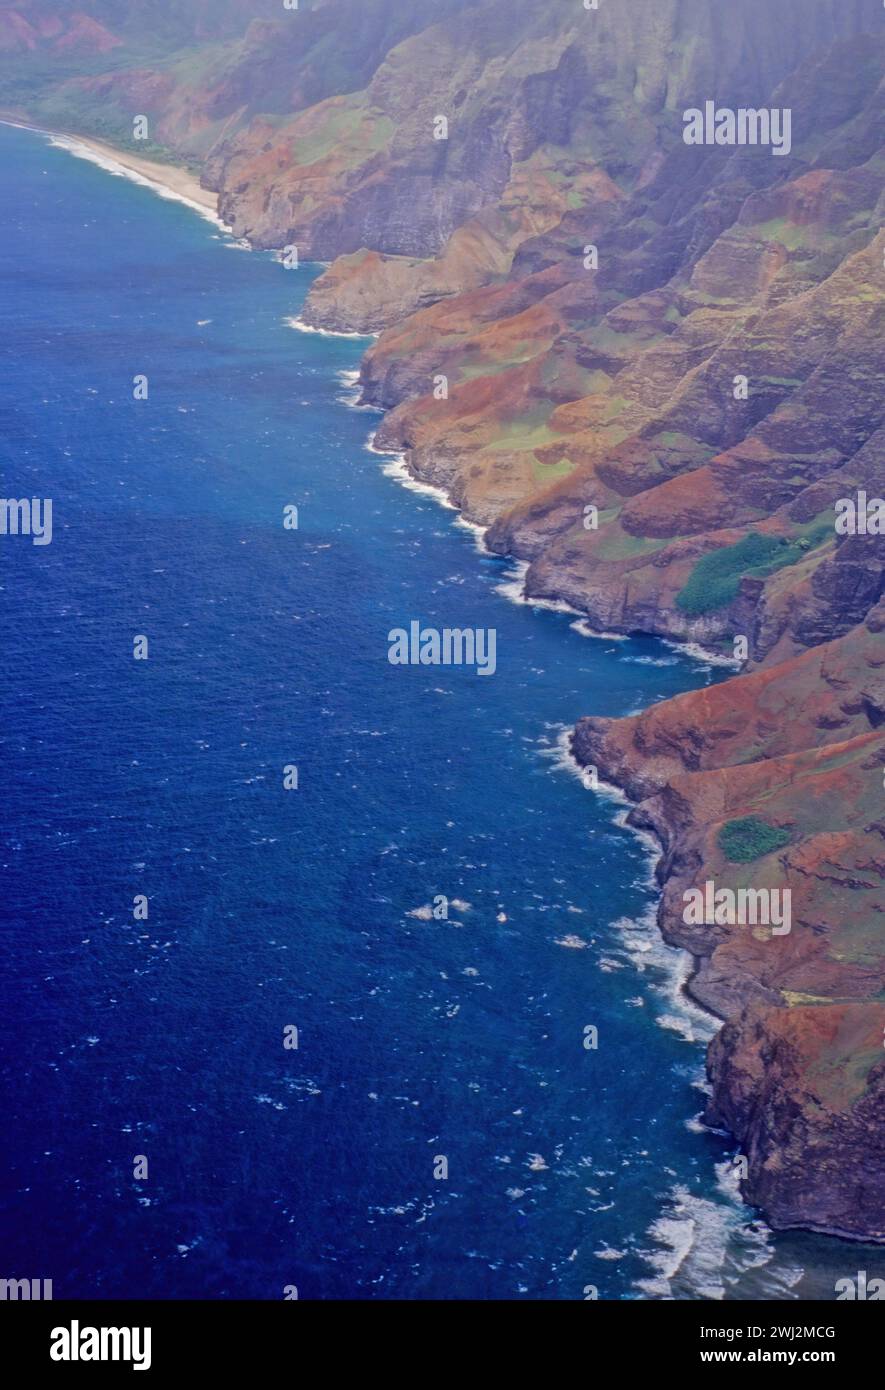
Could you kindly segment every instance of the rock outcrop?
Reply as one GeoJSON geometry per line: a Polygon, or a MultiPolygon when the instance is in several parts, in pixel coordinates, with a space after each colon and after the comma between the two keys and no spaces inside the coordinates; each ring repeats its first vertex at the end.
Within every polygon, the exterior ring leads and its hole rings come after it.
{"type": "Polygon", "coordinates": [[[749,1170],[743,1191],[779,1227],[799,1225],[841,1235],[885,1240],[885,892],[885,643],[885,604],[879,603],[863,622],[839,639],[706,690],[678,697],[629,720],[582,719],[572,738],[576,758],[627,789],[636,802],[630,820],[658,836],[664,849],[657,871],[663,890],[658,920],[666,939],[694,953],[697,968],[689,988],[694,997],[727,1021],[711,1045],[708,1066],[713,1091],[706,1118],[738,1136],[749,1170]],[[709,881],[724,889],[784,887],[791,892],[791,931],[781,936],[765,925],[685,925],[685,891],[709,881]],[[745,862],[732,862],[722,847],[722,828],[750,817],[783,833],[786,842],[745,862]]]}

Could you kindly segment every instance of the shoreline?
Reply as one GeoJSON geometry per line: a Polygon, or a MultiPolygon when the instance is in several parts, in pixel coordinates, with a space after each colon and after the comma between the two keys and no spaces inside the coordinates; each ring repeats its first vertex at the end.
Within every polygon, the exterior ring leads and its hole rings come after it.
{"type": "MultiPolygon", "coordinates": [[[[89,159],[107,172],[146,185],[158,195],[184,203],[219,226],[225,226],[217,213],[218,195],[202,187],[198,176],[181,167],[143,158],[92,137],[73,132],[47,129],[0,111],[0,123],[38,134],[77,157],[89,159]]],[[[628,817],[637,802],[609,773],[600,781],[625,800],[628,808],[625,826],[639,836],[647,835],[655,844],[654,872],[658,882],[658,902],[655,914],[656,930],[662,944],[677,956],[684,950],[690,959],[690,971],[677,988],[687,1005],[720,1026],[725,1018],[695,996],[691,988],[702,958],[668,939],[658,916],[663,897],[663,884],[657,873],[666,848],[656,832],[633,824],[628,817]]],[[[440,507],[457,513],[459,522],[478,534],[477,549],[490,556],[496,554],[485,545],[484,537],[489,528],[470,521],[448,490],[423,480],[412,464],[412,450],[382,449],[374,445],[374,431],[365,447],[387,461],[382,470],[401,485],[434,497],[440,507]]],[[[808,1225],[777,1227],[762,1210],[739,1192],[741,1206],[773,1230],[809,1231],[850,1242],[869,1242],[875,1238],[808,1225]]],[[[648,633],[696,663],[739,667],[735,662],[703,648],[699,643],[648,633]]],[[[353,339],[377,338],[377,334],[341,333],[290,320],[288,325],[303,332],[353,339]]],[[[523,585],[521,595],[505,595],[510,601],[535,607],[558,608],[557,600],[529,597],[523,585]]],[[[356,401],[343,403],[354,409],[369,409],[388,413],[366,398],[360,382],[356,401]]],[[[573,749],[574,725],[568,735],[568,754],[577,767],[582,766],[573,749]]],[[[585,635],[609,639],[634,635],[589,632],[585,635]]],[[[567,610],[586,623],[589,615],[566,604],[567,610]]],[[[708,1041],[703,1041],[705,1071],[708,1041]]],[[[510,559],[527,566],[526,562],[511,554],[510,559]]]]}
{"type": "MultiPolygon", "coordinates": [[[[704,958],[681,943],[670,939],[662,918],[665,885],[670,875],[662,869],[668,848],[658,828],[641,823],[635,818],[641,798],[633,796],[610,769],[600,765],[599,794],[613,794],[626,803],[622,824],[642,839],[647,837],[654,842],[654,875],[657,885],[657,903],[655,911],[655,931],[663,946],[677,957],[684,951],[689,961],[688,971],[676,987],[686,1013],[694,1009],[711,1023],[715,1038],[730,1017],[696,994],[693,986],[702,970],[704,958]]],[[[488,555],[511,560],[517,565],[516,584],[521,592],[507,593],[504,584],[497,589],[512,602],[557,609],[561,606],[578,614],[571,604],[549,599],[534,600],[525,590],[525,574],[530,563],[512,552],[505,556],[486,547],[484,538],[489,528],[470,521],[447,488],[425,481],[412,462],[412,449],[378,448],[374,431],[370,438],[370,451],[392,459],[383,470],[401,484],[431,496],[445,509],[454,509],[462,523],[478,532],[477,549],[488,555]]],[[[811,1220],[780,1222],[768,1207],[746,1195],[740,1182],[735,1190],[737,1198],[748,1219],[764,1226],[772,1235],[790,1232],[810,1234],[851,1245],[885,1247],[885,1238],[869,1231],[852,1230],[811,1220]]],[[[624,639],[634,635],[650,636],[692,662],[729,669],[732,677],[741,672],[742,662],[706,648],[697,640],[653,633],[597,633],[590,631],[583,635],[624,639]]],[[[577,728],[574,724],[569,733],[566,754],[577,770],[586,766],[576,754],[574,743],[577,728]]],[[[704,1072],[711,1087],[711,1096],[715,1094],[709,1063],[712,1038],[702,1040],[704,1072]]],[[[707,1117],[707,1107],[699,1122],[708,1133],[725,1132],[707,1117]]],[[[356,408],[373,408],[388,413],[376,405],[360,389],[356,408]]],[[[586,613],[570,625],[578,630],[590,620],[586,613]]],[[[731,1128],[728,1132],[737,1147],[745,1141],[731,1128]]]]}
{"type": "Polygon", "coordinates": [[[57,147],[65,148],[74,156],[90,160],[110,172],[148,186],[161,196],[182,202],[221,225],[226,226],[218,214],[218,195],[202,186],[197,176],[182,166],[145,158],[96,138],[77,132],[44,128],[9,112],[0,111],[0,124],[24,130],[43,136],[57,147]]]}
{"type": "MultiPolygon", "coordinates": [[[[524,581],[531,562],[512,551],[504,553],[490,549],[484,539],[491,527],[471,519],[460,504],[453,500],[452,493],[448,488],[424,479],[413,464],[411,448],[379,447],[374,442],[380,426],[371,433],[367,447],[371,453],[390,459],[392,465],[383,470],[402,485],[434,497],[443,509],[456,511],[462,525],[477,535],[477,548],[483,555],[511,562],[519,571],[513,578],[523,586],[518,594],[515,590],[506,596],[513,602],[539,609],[571,614],[577,620],[572,626],[584,636],[595,640],[626,641],[633,637],[650,638],[670,648],[699,666],[727,668],[737,673],[742,669],[742,662],[705,646],[695,638],[632,630],[601,631],[592,627],[590,614],[568,600],[552,596],[532,595],[526,590],[524,581]]],[[[350,408],[377,411],[383,418],[389,411],[366,398],[361,382],[356,381],[354,400],[344,402],[350,408]]],[[[363,335],[338,333],[327,330],[309,328],[303,331],[327,333],[331,336],[358,337],[363,335]]]]}
{"type": "MultiPolygon", "coordinates": [[[[691,984],[699,970],[702,958],[688,947],[669,940],[661,924],[660,909],[663,899],[664,878],[658,871],[668,850],[659,831],[654,827],[637,824],[631,817],[639,802],[608,770],[598,769],[597,788],[586,788],[584,775],[589,765],[582,762],[574,750],[574,727],[562,737],[561,750],[574,775],[592,795],[621,805],[621,810],[614,818],[615,823],[626,829],[642,843],[651,860],[651,876],[656,888],[658,899],[655,908],[655,930],[666,949],[675,953],[677,959],[680,952],[687,955],[691,969],[679,986],[679,994],[687,1001],[689,1006],[703,1015],[715,1035],[728,1019],[692,993],[691,984]]],[[[706,1050],[710,1040],[703,1040],[705,1075],[706,1071],[706,1050]]],[[[714,1133],[715,1127],[703,1122],[705,1129],[714,1133]]],[[[744,1207],[752,1205],[741,1196],[744,1207]]]]}
{"type": "MultiPolygon", "coordinates": [[[[658,890],[658,901],[655,916],[657,934],[668,949],[687,952],[692,968],[682,983],[681,994],[698,1010],[716,1023],[714,1038],[733,1018],[732,1014],[716,1007],[710,999],[698,996],[692,987],[702,970],[706,956],[698,953],[687,943],[671,938],[662,909],[666,884],[674,877],[673,862],[674,848],[680,845],[680,830],[664,817],[661,825],[637,813],[646,796],[631,789],[594,749],[592,763],[586,760],[576,747],[576,733],[574,729],[569,740],[568,756],[582,773],[588,766],[597,766],[599,793],[611,788],[627,809],[622,824],[641,837],[647,837],[654,842],[657,854],[654,872],[658,890]],[[668,870],[662,867],[668,856],[671,862],[668,870]]],[[[793,1232],[817,1235],[853,1246],[885,1247],[885,1237],[873,1231],[860,1231],[812,1220],[779,1220],[769,1205],[746,1194],[742,1185],[754,1178],[752,1172],[738,1182],[737,1192],[743,1208],[775,1235],[793,1232]]],[[[746,1145],[746,1134],[742,1134],[720,1119],[710,1117],[706,1106],[699,1123],[710,1133],[728,1133],[739,1149],[746,1145]]],[[[705,1071],[710,1087],[710,1098],[714,1100],[716,1093],[715,1079],[709,1068],[709,1049],[713,1041],[712,1037],[705,1045],[705,1071]]]]}

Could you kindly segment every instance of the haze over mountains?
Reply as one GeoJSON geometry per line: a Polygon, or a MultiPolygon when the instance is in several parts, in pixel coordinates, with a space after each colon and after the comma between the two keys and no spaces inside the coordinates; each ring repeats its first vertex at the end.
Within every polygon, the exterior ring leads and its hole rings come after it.
{"type": "Polygon", "coordinates": [[[599,630],[641,631],[740,653],[743,671],[724,685],[671,700],[629,720],[585,719],[575,733],[575,754],[627,788],[663,842],[661,928],[701,959],[693,993],[728,1021],[712,1046],[710,1118],[734,1131],[750,1166],[745,1192],[776,1223],[885,1240],[885,893],[885,620],[883,535],[836,533],[838,499],[885,496],[883,270],[885,9],[875,0],[601,0],[595,12],[572,0],[434,4],[432,11],[391,0],[332,0],[286,12],[280,3],[53,4],[0,3],[0,105],[38,123],[94,135],[198,167],[234,230],[260,247],[297,246],[302,259],[330,262],[308,295],[307,322],[339,331],[380,332],[362,367],[363,398],[386,409],[377,444],[406,452],[414,474],[445,488],[499,552],[528,560],[527,593],[570,602],[599,630]],[[681,894],[711,878],[724,886],[791,887],[792,932],[684,926],[681,894]],[[791,150],[685,145],[683,113],[705,104],[791,110],[791,150]],[[722,827],[747,819],[779,835],[751,859],[731,860],[721,845],[722,827]],[[148,147],[131,140],[137,114],[149,118],[148,147]]]}

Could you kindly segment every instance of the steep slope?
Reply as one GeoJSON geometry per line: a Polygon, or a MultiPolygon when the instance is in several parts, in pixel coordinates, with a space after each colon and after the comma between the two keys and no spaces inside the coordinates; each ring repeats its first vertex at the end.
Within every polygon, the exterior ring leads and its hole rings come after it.
{"type": "Polygon", "coordinates": [[[844,637],[706,691],[687,694],[628,720],[583,719],[573,735],[578,760],[622,784],[638,802],[630,820],[658,835],[665,849],[657,871],[664,889],[658,920],[667,939],[694,952],[698,968],[690,986],[693,996],[728,1021],[711,1046],[709,1068],[714,1090],[706,1118],[735,1132],[749,1165],[744,1191],[779,1226],[803,1225],[838,1234],[885,1239],[885,817],[882,798],[885,776],[885,602],[844,637]],[[684,892],[709,880],[719,888],[790,888],[792,930],[780,936],[764,925],[686,925],[684,892]],[[723,829],[747,818],[778,831],[785,842],[736,863],[723,847],[723,829]]]}

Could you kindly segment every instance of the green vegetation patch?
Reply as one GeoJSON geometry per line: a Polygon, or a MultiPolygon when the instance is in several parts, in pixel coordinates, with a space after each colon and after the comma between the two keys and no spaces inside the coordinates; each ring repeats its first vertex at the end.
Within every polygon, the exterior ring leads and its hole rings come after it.
{"type": "Polygon", "coordinates": [[[727,605],[736,597],[742,577],[750,571],[773,561],[781,547],[777,538],[751,532],[734,545],[717,549],[702,556],[696,564],[687,582],[676,598],[676,606],[682,611],[692,615],[699,615],[727,605]]]}
{"type": "Polygon", "coordinates": [[[787,566],[796,563],[812,549],[832,534],[832,523],[827,521],[812,529],[806,527],[793,539],[752,532],[733,545],[712,550],[699,559],[685,585],[676,598],[676,606],[685,613],[695,616],[724,607],[736,598],[741,580],[744,576],[765,577],[787,566]]]}
{"type": "Polygon", "coordinates": [[[366,107],[359,98],[350,98],[347,104],[329,104],[323,111],[322,125],[316,125],[310,134],[296,135],[292,141],[293,156],[300,165],[306,167],[321,161],[335,152],[345,167],[352,167],[385,147],[393,133],[394,127],[389,117],[366,107]]]}
{"type": "Polygon", "coordinates": [[[536,459],[532,460],[532,469],[533,481],[539,484],[544,484],[567,476],[574,471],[575,465],[569,458],[565,457],[556,463],[546,464],[536,459]]]}
{"type": "Polygon", "coordinates": [[[634,536],[618,527],[605,525],[604,514],[600,515],[600,526],[597,534],[598,540],[594,548],[594,553],[598,559],[614,562],[619,560],[632,559],[654,554],[668,544],[668,540],[634,536]]]}
{"type": "Polygon", "coordinates": [[[784,847],[790,840],[790,833],[755,816],[748,816],[728,822],[721,829],[718,836],[719,845],[728,860],[738,863],[753,861],[784,847]]]}
{"type": "Polygon", "coordinates": [[[769,220],[765,223],[755,224],[751,229],[753,234],[761,239],[775,241],[789,249],[794,250],[809,244],[809,229],[805,226],[795,224],[784,217],[769,220]]]}

